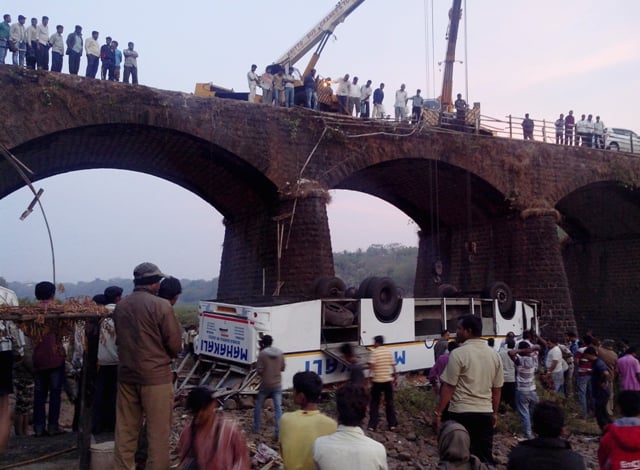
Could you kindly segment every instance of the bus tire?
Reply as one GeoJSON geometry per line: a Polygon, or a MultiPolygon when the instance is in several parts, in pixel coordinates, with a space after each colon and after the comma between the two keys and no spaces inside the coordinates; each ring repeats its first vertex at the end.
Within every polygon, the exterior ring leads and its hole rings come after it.
{"type": "Polygon", "coordinates": [[[373,277],[368,277],[363,280],[360,284],[357,294],[357,298],[361,299],[364,298],[371,298],[370,287],[374,280],[376,280],[379,278],[371,276],[373,277]]]}
{"type": "Polygon", "coordinates": [[[513,317],[515,310],[515,300],[513,297],[511,289],[506,283],[499,281],[495,281],[485,288],[485,294],[487,297],[498,301],[498,307],[501,314],[505,319],[510,319],[513,317]]]}
{"type": "Polygon", "coordinates": [[[313,291],[314,295],[318,298],[343,298],[345,293],[345,283],[340,278],[334,277],[320,277],[315,281],[313,291]]]}
{"type": "Polygon", "coordinates": [[[457,296],[459,292],[457,288],[454,286],[450,284],[442,284],[437,288],[438,297],[442,298],[453,297],[457,296]]]}
{"type": "Polygon", "coordinates": [[[371,294],[374,312],[377,319],[384,323],[389,323],[395,321],[399,316],[402,304],[402,299],[394,282],[391,278],[385,277],[376,279],[369,284],[369,290],[371,294]]]}

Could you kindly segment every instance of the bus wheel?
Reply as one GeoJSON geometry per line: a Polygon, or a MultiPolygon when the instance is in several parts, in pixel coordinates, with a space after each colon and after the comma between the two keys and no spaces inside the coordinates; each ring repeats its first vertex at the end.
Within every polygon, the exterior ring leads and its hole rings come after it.
{"type": "Polygon", "coordinates": [[[402,299],[399,294],[398,289],[393,280],[387,277],[377,279],[370,284],[369,287],[373,304],[374,313],[379,320],[384,323],[389,323],[395,321],[399,316],[402,304],[402,299]]]}
{"type": "Polygon", "coordinates": [[[485,295],[490,298],[498,301],[499,310],[504,319],[511,319],[515,312],[515,302],[510,288],[505,282],[497,281],[490,284],[485,291],[485,295]]]}

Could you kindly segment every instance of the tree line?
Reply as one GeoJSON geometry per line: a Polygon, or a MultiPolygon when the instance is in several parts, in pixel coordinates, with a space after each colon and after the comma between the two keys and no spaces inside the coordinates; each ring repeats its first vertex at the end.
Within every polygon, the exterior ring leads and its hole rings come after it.
{"type": "MultiPolygon", "coordinates": [[[[352,286],[357,287],[366,278],[371,276],[386,277],[393,279],[397,286],[403,289],[406,296],[412,295],[416,268],[417,252],[417,247],[406,247],[400,244],[370,245],[366,250],[346,251],[334,253],[334,262],[336,276],[342,279],[348,287],[352,286]]],[[[87,296],[92,297],[96,294],[103,293],[105,288],[112,285],[117,285],[123,288],[126,295],[133,290],[133,281],[128,278],[113,278],[108,280],[98,279],[86,282],[64,282],[64,291],[56,296],[60,299],[87,296]]],[[[218,277],[208,280],[198,280],[180,279],[183,290],[178,302],[179,305],[197,305],[199,300],[215,299],[217,295],[218,277]]],[[[33,301],[35,282],[11,282],[0,276],[0,285],[15,291],[21,301],[33,301]]]]}

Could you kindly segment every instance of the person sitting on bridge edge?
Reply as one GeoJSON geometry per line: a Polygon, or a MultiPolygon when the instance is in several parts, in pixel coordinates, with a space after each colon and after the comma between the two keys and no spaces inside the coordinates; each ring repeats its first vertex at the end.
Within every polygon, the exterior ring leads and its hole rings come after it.
{"type": "Polygon", "coordinates": [[[394,356],[390,350],[384,346],[384,338],[381,334],[374,337],[374,348],[370,353],[368,361],[372,385],[371,386],[371,394],[368,429],[370,431],[375,431],[378,425],[379,419],[379,406],[382,393],[384,393],[385,409],[387,423],[389,430],[394,431],[397,425],[397,420],[394,407],[393,394],[393,386],[397,379],[394,356]]]}
{"type": "Polygon", "coordinates": [[[261,413],[264,402],[267,398],[271,398],[274,405],[275,432],[274,437],[275,442],[279,439],[279,423],[282,413],[282,373],[285,369],[284,353],[279,349],[273,346],[273,338],[269,335],[264,335],[260,341],[260,352],[257,359],[256,371],[261,378],[260,386],[254,410],[253,430],[254,434],[260,432],[261,413]]]}
{"type": "Polygon", "coordinates": [[[523,136],[524,140],[534,140],[533,136],[534,128],[534,122],[533,120],[529,118],[529,114],[527,112],[524,119],[521,124],[523,131],[523,136]]]}

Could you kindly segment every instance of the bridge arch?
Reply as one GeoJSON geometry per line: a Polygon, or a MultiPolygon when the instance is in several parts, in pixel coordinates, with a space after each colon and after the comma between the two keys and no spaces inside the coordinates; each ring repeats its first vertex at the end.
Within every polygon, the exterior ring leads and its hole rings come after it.
{"type": "Polygon", "coordinates": [[[560,200],[556,206],[561,215],[560,225],[566,234],[562,240],[562,251],[577,322],[586,330],[591,330],[615,339],[629,338],[629,333],[637,328],[637,299],[640,292],[640,275],[636,263],[640,248],[640,191],[616,181],[610,180],[591,184],[578,188],[560,200]]]}
{"type": "MultiPolygon", "coordinates": [[[[34,172],[33,181],[72,171],[88,169],[109,168],[136,171],[159,177],[181,186],[197,195],[209,203],[225,217],[232,218],[245,211],[246,203],[257,210],[265,210],[278,197],[275,185],[247,162],[226,150],[193,135],[154,126],[115,123],[79,127],[56,132],[33,139],[10,150],[17,158],[34,172]]],[[[0,188],[0,198],[25,185],[16,171],[3,172],[0,188]]]]}
{"type": "MultiPolygon", "coordinates": [[[[24,71],[8,66],[0,67],[0,84],[3,88],[0,113],[12,121],[0,129],[0,143],[17,153],[30,152],[33,157],[22,155],[30,166],[32,157],[48,163],[48,173],[38,173],[34,179],[70,170],[56,159],[64,156],[47,150],[56,146],[54,139],[121,127],[123,132],[157,132],[148,144],[138,139],[144,150],[177,154],[178,158],[149,159],[136,171],[151,172],[175,182],[210,201],[225,215],[226,233],[220,279],[227,292],[244,298],[247,292],[279,292],[279,286],[297,296],[314,276],[334,274],[326,215],[327,189],[350,186],[378,193],[418,221],[421,227],[429,226],[424,205],[417,204],[418,182],[385,194],[380,175],[388,165],[413,178],[411,162],[418,168],[423,160],[437,161],[439,165],[466,170],[486,184],[485,202],[477,202],[471,220],[488,222],[474,227],[471,234],[452,228],[464,220],[459,211],[448,212],[444,225],[450,229],[452,273],[473,273],[459,281],[472,287],[489,277],[507,274],[517,296],[543,299],[547,316],[556,329],[575,324],[558,234],[558,217],[572,211],[565,207],[583,187],[614,180],[632,188],[640,185],[640,158],[606,151],[465,134],[428,127],[416,128],[376,121],[364,121],[301,109],[283,109],[226,100],[200,98],[187,94],[39,71],[24,71]],[[168,135],[196,156],[186,158],[166,140],[168,135]],[[207,174],[199,165],[221,159],[227,166],[208,166],[213,173],[207,174]],[[279,233],[293,234],[286,251],[280,251],[283,242],[279,233]],[[467,254],[463,245],[475,240],[478,254],[467,254]],[[234,281],[222,282],[230,270],[234,281]],[[371,187],[364,189],[366,179],[371,177],[371,187]],[[471,262],[472,271],[459,266],[471,262]]],[[[23,184],[0,161],[0,197],[23,184]]],[[[112,144],[108,136],[93,135],[85,144],[96,141],[107,147],[112,144]]]]}

